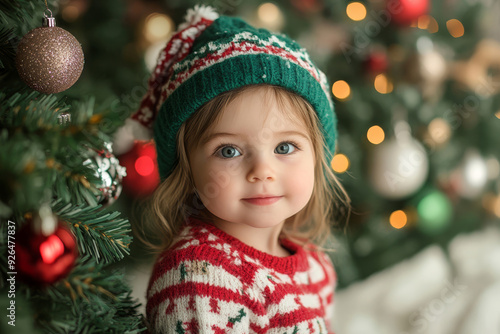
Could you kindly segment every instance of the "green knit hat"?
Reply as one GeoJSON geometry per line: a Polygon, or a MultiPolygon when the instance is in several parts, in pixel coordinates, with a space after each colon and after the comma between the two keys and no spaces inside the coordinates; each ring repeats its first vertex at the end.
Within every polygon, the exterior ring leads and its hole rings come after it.
{"type": "Polygon", "coordinates": [[[296,42],[281,34],[274,34],[264,29],[256,29],[239,18],[220,16],[210,7],[198,6],[188,12],[186,20],[161,52],[155,69],[149,81],[149,89],[142,101],[139,110],[131,117],[146,127],[154,130],[160,176],[162,180],[168,177],[177,164],[176,137],[181,125],[204,104],[220,94],[243,86],[257,84],[269,84],[283,87],[299,95],[309,102],[317,113],[321,124],[326,144],[331,152],[335,152],[336,130],[336,122],[330,90],[330,86],[325,76],[311,61],[305,49],[300,47],[296,42]]]}

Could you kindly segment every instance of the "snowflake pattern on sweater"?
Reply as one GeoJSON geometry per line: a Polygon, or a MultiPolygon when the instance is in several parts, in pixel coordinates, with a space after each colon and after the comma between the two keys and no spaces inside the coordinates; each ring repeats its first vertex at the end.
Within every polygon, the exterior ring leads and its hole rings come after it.
{"type": "Polygon", "coordinates": [[[309,251],[288,240],[282,240],[282,245],[293,254],[287,257],[277,257],[260,251],[241,242],[212,225],[191,218],[183,227],[178,241],[169,249],[160,254],[154,266],[148,287],[146,312],[150,331],[154,333],[177,333],[181,334],[204,333],[220,334],[225,333],[249,334],[254,333],[284,334],[313,333],[331,334],[330,322],[336,278],[330,259],[324,253],[317,251],[309,251]]]}

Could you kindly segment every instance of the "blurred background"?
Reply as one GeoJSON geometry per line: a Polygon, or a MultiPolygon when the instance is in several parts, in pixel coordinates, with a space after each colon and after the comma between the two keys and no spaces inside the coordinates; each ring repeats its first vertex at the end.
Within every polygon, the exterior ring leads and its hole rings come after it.
{"type": "MultiPolygon", "coordinates": [[[[127,176],[110,175],[113,180],[119,179],[119,191],[108,208],[122,213],[133,225],[139,223],[143,202],[158,183],[154,147],[150,142],[135,141],[130,129],[122,123],[138,106],[147,88],[147,80],[161,49],[183,20],[186,10],[197,4],[213,5],[221,14],[241,16],[251,24],[287,34],[308,50],[313,60],[326,74],[330,81],[338,120],[338,148],[331,165],[351,199],[352,212],[347,223],[343,212],[339,212],[331,256],[338,274],[334,325],[338,334],[376,333],[393,334],[415,333],[436,334],[500,334],[500,19],[500,0],[367,0],[363,1],[321,0],[260,1],[256,0],[211,0],[207,1],[153,0],[62,0],[48,2],[59,26],[72,33],[81,44],[85,55],[85,64],[81,77],[73,86],[59,95],[70,101],[92,96],[95,106],[120,104],[120,124],[112,134],[113,151],[127,176]]],[[[154,256],[135,238],[128,255],[117,266],[125,268],[125,280],[131,285],[131,295],[143,304],[136,310],[144,312],[145,292],[154,256]]],[[[35,26],[19,24],[17,29],[25,33],[35,26]]],[[[32,1],[21,1],[25,6],[32,1]]]]}

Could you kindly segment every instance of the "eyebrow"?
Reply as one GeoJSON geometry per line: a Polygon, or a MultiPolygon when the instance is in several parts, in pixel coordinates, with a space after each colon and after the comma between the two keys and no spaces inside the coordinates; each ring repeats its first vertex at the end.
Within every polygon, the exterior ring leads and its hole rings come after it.
{"type": "MultiPolygon", "coordinates": [[[[214,133],[209,135],[205,137],[202,143],[204,145],[215,139],[219,137],[238,137],[239,135],[234,133],[222,132],[217,132],[219,133],[214,133]]],[[[309,140],[308,136],[302,132],[298,131],[283,131],[281,132],[276,132],[275,131],[274,136],[287,135],[297,135],[309,140]]]]}

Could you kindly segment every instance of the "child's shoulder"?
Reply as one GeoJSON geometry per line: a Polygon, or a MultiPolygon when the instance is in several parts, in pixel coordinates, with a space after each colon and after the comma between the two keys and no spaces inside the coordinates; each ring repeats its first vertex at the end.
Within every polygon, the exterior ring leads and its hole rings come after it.
{"type": "MultiPolygon", "coordinates": [[[[242,258],[241,254],[237,252],[223,239],[210,232],[210,230],[201,226],[185,225],[173,246],[161,253],[156,260],[150,280],[150,287],[148,295],[151,296],[162,291],[167,288],[178,289],[182,284],[195,283],[197,289],[203,289],[215,285],[223,287],[233,287],[236,292],[242,284],[241,278],[249,268],[242,258]]],[[[181,293],[172,291],[168,293],[181,293]]]]}
{"type": "Polygon", "coordinates": [[[241,254],[233,251],[231,246],[227,241],[213,233],[209,227],[205,225],[186,224],[181,230],[179,236],[171,247],[161,253],[156,262],[163,267],[177,267],[183,263],[192,266],[201,268],[200,271],[209,266],[217,266],[222,267],[233,266],[241,262],[241,254]]]}

